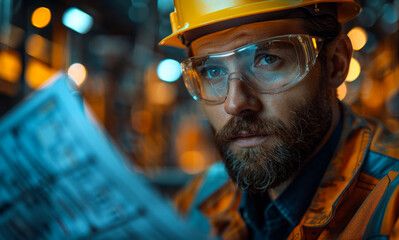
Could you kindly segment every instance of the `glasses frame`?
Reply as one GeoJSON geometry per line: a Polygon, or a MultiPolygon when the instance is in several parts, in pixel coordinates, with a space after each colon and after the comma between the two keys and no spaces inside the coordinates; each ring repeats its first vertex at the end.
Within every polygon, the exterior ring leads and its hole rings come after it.
{"type": "MultiPolygon", "coordinates": [[[[269,38],[246,45],[240,47],[235,49],[224,52],[212,54],[191,57],[181,62],[182,76],[186,87],[193,99],[202,103],[214,105],[224,103],[229,93],[229,86],[231,78],[228,76],[227,89],[226,93],[221,99],[211,100],[201,97],[201,93],[196,90],[201,87],[194,86],[194,82],[198,85],[200,81],[199,77],[194,76],[195,71],[192,63],[201,59],[212,57],[221,57],[234,55],[234,54],[256,46],[264,44],[268,42],[281,40],[284,39],[294,39],[299,42],[300,49],[304,54],[306,65],[303,73],[298,77],[289,82],[283,87],[273,91],[263,90],[254,88],[250,82],[243,77],[238,78],[247,82],[248,87],[262,94],[276,94],[287,90],[293,87],[304,79],[315,64],[320,52],[325,39],[321,37],[318,37],[307,34],[289,34],[269,38]]],[[[233,72],[228,75],[237,74],[237,72],[233,72]]],[[[298,49],[296,49],[297,53],[298,49]]]]}

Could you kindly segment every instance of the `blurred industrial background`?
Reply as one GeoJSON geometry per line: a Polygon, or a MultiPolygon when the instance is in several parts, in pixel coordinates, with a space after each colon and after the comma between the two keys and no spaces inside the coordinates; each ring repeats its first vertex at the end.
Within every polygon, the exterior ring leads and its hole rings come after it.
{"type": "MultiPolygon", "coordinates": [[[[212,144],[211,133],[195,102],[191,99],[182,82],[179,62],[185,58],[184,50],[156,46],[158,42],[170,33],[169,14],[174,9],[172,0],[40,0],[0,0],[0,117],[43,83],[53,74],[61,70],[68,73],[78,84],[85,99],[96,116],[115,142],[136,166],[141,171],[145,172],[156,185],[166,192],[171,193],[180,187],[193,175],[202,171],[219,158],[212,144]]],[[[348,79],[339,89],[339,96],[360,114],[379,118],[393,131],[399,130],[399,95],[398,40],[399,0],[362,0],[363,12],[345,26],[344,31],[349,34],[355,50],[348,79]]]]}

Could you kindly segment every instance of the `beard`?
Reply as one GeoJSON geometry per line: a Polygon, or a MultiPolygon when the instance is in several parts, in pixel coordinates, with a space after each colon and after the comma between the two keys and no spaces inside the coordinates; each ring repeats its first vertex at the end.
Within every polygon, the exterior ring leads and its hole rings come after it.
{"type": "Polygon", "coordinates": [[[225,125],[225,126],[215,133],[215,140],[217,148],[221,154],[226,168],[230,178],[240,186],[243,190],[254,193],[260,193],[278,186],[292,177],[300,170],[308,158],[322,141],[331,126],[332,117],[331,108],[328,102],[328,97],[327,91],[320,88],[317,94],[312,98],[300,105],[295,106],[291,112],[292,114],[289,126],[279,119],[271,118],[263,118],[257,113],[231,118],[225,125]],[[269,142],[264,142],[260,145],[255,147],[235,149],[230,146],[232,140],[243,131],[251,135],[267,136],[265,141],[272,140],[269,142]]]}

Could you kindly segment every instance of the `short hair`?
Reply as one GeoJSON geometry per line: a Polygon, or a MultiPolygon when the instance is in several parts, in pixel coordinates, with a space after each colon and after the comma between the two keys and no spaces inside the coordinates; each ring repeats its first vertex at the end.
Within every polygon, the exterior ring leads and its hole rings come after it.
{"type": "Polygon", "coordinates": [[[305,29],[310,35],[314,36],[321,37],[324,39],[323,46],[320,53],[319,54],[319,59],[323,61],[325,60],[326,46],[342,32],[342,24],[337,21],[337,19],[332,16],[328,15],[322,15],[320,16],[310,17],[305,19],[306,23],[308,23],[309,24],[305,24],[305,29]]]}

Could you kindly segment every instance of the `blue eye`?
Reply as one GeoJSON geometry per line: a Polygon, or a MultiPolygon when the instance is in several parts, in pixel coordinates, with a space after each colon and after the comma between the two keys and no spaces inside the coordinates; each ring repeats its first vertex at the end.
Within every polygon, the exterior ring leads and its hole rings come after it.
{"type": "Polygon", "coordinates": [[[208,76],[211,77],[217,77],[221,74],[221,70],[218,68],[210,68],[212,69],[208,69],[207,72],[208,76]]]}
{"type": "Polygon", "coordinates": [[[273,55],[264,55],[257,58],[259,60],[255,61],[255,66],[268,66],[277,63],[282,59],[277,56],[273,55]]]}
{"type": "Polygon", "coordinates": [[[204,69],[203,68],[202,74],[205,78],[210,79],[214,79],[223,78],[227,73],[223,68],[219,67],[208,67],[204,69]]]}

